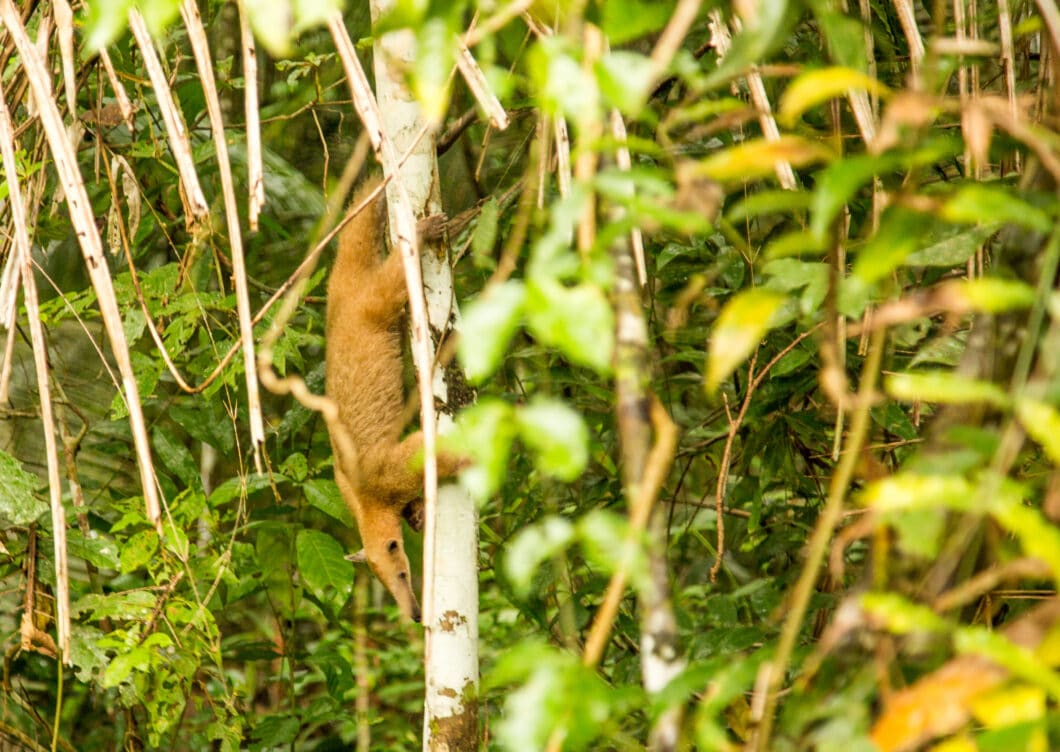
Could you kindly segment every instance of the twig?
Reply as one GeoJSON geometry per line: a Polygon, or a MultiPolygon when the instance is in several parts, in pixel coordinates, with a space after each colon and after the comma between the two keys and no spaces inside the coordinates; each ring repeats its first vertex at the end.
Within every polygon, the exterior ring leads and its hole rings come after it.
{"type": "Polygon", "coordinates": [[[160,503],[140,399],[113,285],[103,252],[101,239],[92,214],[90,203],[72,146],[67,138],[56,104],[49,94],[48,73],[27,35],[11,0],[0,0],[0,17],[14,40],[39,106],[41,119],[65,196],[70,214],[97,298],[103,320],[122,379],[139,466],[147,518],[160,528],[160,503]]]}
{"type": "Polygon", "coordinates": [[[465,43],[460,39],[456,39],[456,62],[459,70],[476,101],[490,119],[490,125],[497,130],[505,130],[508,126],[510,121],[506,111],[490,88],[484,74],[465,43]]]}
{"type": "Polygon", "coordinates": [[[783,625],[774,658],[763,666],[761,680],[764,691],[764,700],[760,722],[753,741],[753,748],[758,752],[767,752],[774,719],[777,697],[788,668],[793,650],[832,534],[842,514],[846,493],[869,431],[870,413],[884,348],[885,332],[881,330],[873,333],[867,357],[863,365],[859,389],[852,412],[851,425],[846,447],[830,483],[829,494],[807,546],[806,560],[789,599],[787,617],[783,625]]]}
{"type": "Polygon", "coordinates": [[[69,587],[65,513],[62,503],[62,491],[52,402],[44,334],[35,279],[32,267],[31,249],[14,148],[12,123],[2,88],[0,88],[0,149],[8,187],[8,196],[14,228],[14,245],[20,260],[24,299],[31,338],[46,451],[54,550],[56,616],[58,646],[63,662],[70,665],[70,640],[69,587]]]}
{"type": "Polygon", "coordinates": [[[249,295],[241,232],[224,126],[205,29],[194,0],[183,0],[180,9],[187,31],[202,82],[202,87],[214,141],[224,202],[233,268],[233,284],[235,289],[247,391],[247,403],[253,456],[257,472],[262,473],[261,453],[265,436],[258,382],[249,295]]]}
{"type": "Polygon", "coordinates": [[[248,19],[244,0],[239,0],[238,7],[243,67],[244,89],[244,107],[246,122],[246,141],[248,168],[248,221],[250,232],[258,231],[258,217],[265,200],[265,194],[263,174],[258,87],[257,61],[255,43],[248,19]]]}

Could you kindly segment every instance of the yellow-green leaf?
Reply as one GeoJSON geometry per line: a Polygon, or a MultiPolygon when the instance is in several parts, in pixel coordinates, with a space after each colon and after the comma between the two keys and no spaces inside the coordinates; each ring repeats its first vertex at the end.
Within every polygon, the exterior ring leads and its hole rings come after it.
{"type": "Polygon", "coordinates": [[[947,371],[933,371],[922,373],[903,373],[891,375],[885,382],[887,392],[897,399],[912,401],[918,400],[946,404],[963,404],[984,402],[1002,408],[1009,404],[1009,396],[994,383],[963,377],[947,371]]]}
{"type": "Polygon", "coordinates": [[[704,176],[721,181],[736,181],[762,178],[774,173],[777,162],[787,162],[796,167],[828,160],[832,154],[821,145],[797,136],[782,136],[777,140],[755,139],[720,151],[703,160],[698,166],[697,171],[704,176]]]}
{"type": "Polygon", "coordinates": [[[771,318],[786,298],[778,293],[759,288],[741,292],[728,301],[720,313],[714,327],[710,341],[707,367],[706,384],[708,391],[713,392],[725,378],[751,354],[769,328],[771,318]]]}
{"type": "Polygon", "coordinates": [[[1060,413],[1048,404],[1025,398],[1020,398],[1016,404],[1016,412],[1022,425],[1029,435],[1042,445],[1046,453],[1054,462],[1060,465],[1060,413]]]}
{"type": "Polygon", "coordinates": [[[781,100],[779,112],[779,119],[788,126],[793,125],[800,115],[807,110],[825,101],[843,95],[852,90],[864,90],[883,98],[890,94],[890,90],[876,79],[859,71],[842,67],[830,67],[806,72],[797,77],[788,87],[781,100]]]}

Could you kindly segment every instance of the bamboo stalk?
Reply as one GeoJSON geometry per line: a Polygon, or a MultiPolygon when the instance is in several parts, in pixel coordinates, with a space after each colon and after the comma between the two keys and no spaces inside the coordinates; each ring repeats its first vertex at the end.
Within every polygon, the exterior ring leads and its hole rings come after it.
{"type": "Polygon", "coordinates": [[[261,142],[256,49],[244,1],[240,0],[238,8],[239,12],[243,68],[244,87],[249,196],[248,197],[248,221],[250,232],[258,231],[258,218],[265,199],[261,142]]]}
{"type": "Polygon", "coordinates": [[[186,221],[189,226],[209,215],[209,209],[196,172],[190,144],[182,116],[170,88],[145,22],[138,10],[131,8],[128,15],[129,27],[139,48],[156,96],[180,179],[181,195],[187,214],[186,221]]]}
{"type": "Polygon", "coordinates": [[[39,302],[32,265],[31,248],[19,181],[14,146],[14,131],[2,88],[0,88],[0,148],[8,189],[8,196],[14,228],[14,243],[21,268],[21,276],[34,359],[46,453],[53,535],[57,642],[63,663],[71,665],[69,586],[65,511],[62,504],[62,491],[46,350],[46,342],[40,315],[39,302]]]}
{"type": "Polygon", "coordinates": [[[476,101],[490,119],[490,125],[498,130],[505,130],[510,122],[506,111],[490,88],[484,74],[464,41],[458,38],[456,42],[457,48],[456,62],[459,70],[476,101]]]}
{"type": "Polygon", "coordinates": [[[256,472],[262,473],[261,452],[265,437],[260,398],[248,285],[240,225],[223,121],[205,29],[194,0],[183,0],[180,8],[200,75],[215,147],[222,190],[233,266],[233,280],[237,303],[237,312],[242,343],[251,439],[256,472]]]}
{"type": "Polygon", "coordinates": [[[37,99],[41,120],[66,199],[71,219],[84,257],[117,365],[121,374],[145,500],[146,516],[160,529],[160,502],[140,398],[112,282],[103,252],[101,239],[95,223],[88,197],[72,146],[66,136],[62,121],[55,103],[49,94],[48,73],[26,33],[12,0],[0,0],[0,17],[15,43],[28,79],[37,99]]]}

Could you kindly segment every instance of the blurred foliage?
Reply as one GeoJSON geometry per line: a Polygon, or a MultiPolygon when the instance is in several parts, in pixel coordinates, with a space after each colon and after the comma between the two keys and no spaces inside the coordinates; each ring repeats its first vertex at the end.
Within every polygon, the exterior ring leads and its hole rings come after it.
{"type": "MultiPolygon", "coordinates": [[[[1031,2],[983,3],[956,20],[945,3],[915,11],[927,52],[919,58],[894,4],[763,0],[738,24],[738,3],[704,2],[674,57],[660,70],[651,54],[677,3],[649,0],[540,2],[480,40],[473,52],[514,121],[503,133],[474,120],[441,156],[441,185],[450,217],[476,207],[469,227],[451,238],[465,329],[457,350],[480,399],[459,416],[455,442],[476,461],[461,480],[480,501],[482,746],[538,750],[562,726],[566,749],[643,749],[654,719],[683,704],[686,749],[733,750],[755,741],[768,666],[785,623],[797,631],[768,750],[1008,750],[1060,749],[1057,617],[1047,609],[1060,577],[1060,317],[1056,177],[1055,31],[1031,2]],[[661,493],[674,606],[686,667],[660,694],[642,689],[635,593],[647,577],[645,547],[628,539],[612,387],[614,246],[634,226],[645,233],[652,388],[682,431],[672,471],[661,493]],[[598,671],[585,668],[578,653],[612,572],[632,562],[631,588],[598,671]],[[600,168],[561,197],[551,134],[553,117],[568,119],[575,144],[601,156],[600,168]],[[824,561],[804,559],[826,498],[844,503],[824,561]],[[626,119],[632,170],[614,168],[615,141],[594,130],[614,108],[626,119]],[[886,328],[878,388],[858,402],[873,329],[886,328]],[[790,606],[803,567],[821,568],[805,613],[790,606]],[[578,223],[592,205],[599,224],[591,242],[576,246],[578,223]],[[592,22],[614,45],[593,57],[582,35],[592,22]],[[779,113],[780,137],[768,134],[755,85],[779,113]],[[850,104],[860,91],[875,132],[870,135],[850,104]],[[865,436],[849,430],[858,409],[869,410],[865,436]],[[791,165],[796,186],[784,191],[778,162],[791,165]]],[[[367,729],[373,751],[416,748],[422,724],[422,641],[379,587],[342,558],[357,538],[336,485],[324,422],[286,397],[265,396],[267,472],[253,472],[241,359],[214,371],[239,338],[219,182],[199,78],[174,0],[93,0],[78,26],[77,113],[63,113],[85,127],[79,160],[106,242],[168,510],[161,536],[144,517],[129,431],[95,305],[40,129],[27,105],[19,58],[4,47],[3,86],[16,120],[21,176],[38,198],[33,237],[64,443],[74,464],[67,502],[73,617],[72,671],[18,642],[23,613],[45,632],[53,628],[49,591],[55,580],[41,432],[28,338],[16,331],[10,399],[0,426],[0,618],[5,640],[0,736],[50,748],[57,710],[59,749],[349,749],[367,729]],[[154,31],[189,130],[213,223],[189,230],[154,94],[124,21],[135,4],[154,31]],[[116,103],[95,49],[105,46],[137,106],[133,129],[102,117],[116,103]],[[148,327],[150,318],[176,369],[200,392],[179,389],[148,327]]],[[[259,311],[310,250],[360,131],[336,55],[321,24],[335,2],[245,2],[258,35],[266,200],[260,231],[246,240],[253,309],[259,311]]],[[[475,103],[462,83],[450,83],[454,35],[497,12],[493,4],[400,2],[382,26],[415,29],[421,53],[408,73],[427,111],[452,124],[475,103]]],[[[236,5],[203,2],[239,197],[248,193],[236,5]]],[[[323,391],[324,271],[318,271],[273,350],[275,368],[323,391]]],[[[354,39],[369,37],[367,3],[356,3],[345,16],[354,39]]],[[[35,34],[52,3],[23,3],[35,34]]],[[[255,329],[261,335],[276,315],[269,307],[255,329]]]]}

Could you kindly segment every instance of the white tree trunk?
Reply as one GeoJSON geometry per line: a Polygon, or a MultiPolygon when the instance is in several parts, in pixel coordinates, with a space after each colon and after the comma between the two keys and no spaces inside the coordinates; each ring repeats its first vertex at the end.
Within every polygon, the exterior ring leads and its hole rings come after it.
{"type": "MultiPolygon", "coordinates": [[[[477,749],[478,626],[477,535],[477,510],[471,497],[454,483],[439,488],[435,518],[424,520],[423,622],[425,633],[426,690],[425,694],[423,750],[452,752],[477,749]]],[[[409,31],[391,32],[375,42],[374,55],[376,94],[386,130],[400,156],[410,152],[400,171],[418,220],[442,211],[434,137],[431,132],[416,140],[425,126],[421,111],[402,77],[415,55],[415,38],[409,31]]],[[[422,243],[421,248],[423,279],[430,324],[434,338],[457,321],[457,312],[451,272],[444,244],[422,243]]],[[[433,373],[433,393],[444,406],[448,401],[448,391],[442,368],[433,373]]],[[[373,22],[393,6],[392,0],[371,0],[373,22]]],[[[439,429],[443,434],[452,422],[444,408],[440,413],[439,429]]],[[[389,184],[387,189],[391,207],[396,199],[389,184]]]]}

